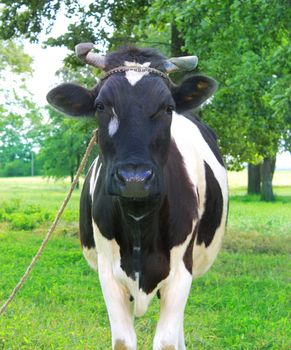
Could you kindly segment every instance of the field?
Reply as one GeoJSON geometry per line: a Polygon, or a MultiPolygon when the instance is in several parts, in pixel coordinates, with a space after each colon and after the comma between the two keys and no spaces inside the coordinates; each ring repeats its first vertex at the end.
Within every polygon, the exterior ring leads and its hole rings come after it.
{"type": "MultiPolygon", "coordinates": [[[[286,350],[291,348],[290,294],[291,208],[291,172],[283,171],[275,174],[275,187],[276,201],[272,203],[262,203],[257,196],[245,196],[246,173],[231,173],[229,182],[231,194],[229,221],[223,248],[211,270],[205,275],[194,282],[185,313],[185,333],[187,349],[239,349],[243,350],[266,349],[286,350]]],[[[57,230],[27,282],[7,311],[0,319],[0,348],[5,350],[36,349],[86,349],[109,350],[111,345],[109,323],[97,276],[88,266],[82,256],[78,239],[78,199],[81,191],[76,191],[57,230]]],[[[53,217],[69,186],[68,182],[56,182],[35,178],[1,178],[0,183],[0,305],[4,302],[25,270],[39,246],[53,217]]],[[[150,350],[158,315],[159,306],[157,297],[151,305],[146,315],[135,321],[140,349],[150,350]]]]}

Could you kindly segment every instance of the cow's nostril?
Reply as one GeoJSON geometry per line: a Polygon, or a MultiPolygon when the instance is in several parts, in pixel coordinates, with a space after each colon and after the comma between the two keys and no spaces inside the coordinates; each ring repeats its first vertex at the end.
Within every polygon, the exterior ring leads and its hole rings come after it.
{"type": "Polygon", "coordinates": [[[124,183],[145,183],[151,181],[154,176],[154,172],[153,169],[149,168],[136,167],[130,166],[126,166],[128,167],[121,167],[117,168],[114,174],[115,179],[119,182],[124,183]]]}
{"type": "Polygon", "coordinates": [[[117,169],[115,173],[115,175],[116,179],[120,181],[125,183],[127,180],[127,172],[121,169],[117,169]]]}
{"type": "Polygon", "coordinates": [[[144,181],[148,181],[152,179],[154,174],[154,173],[152,169],[149,169],[144,172],[144,176],[142,177],[144,177],[144,181]]]}

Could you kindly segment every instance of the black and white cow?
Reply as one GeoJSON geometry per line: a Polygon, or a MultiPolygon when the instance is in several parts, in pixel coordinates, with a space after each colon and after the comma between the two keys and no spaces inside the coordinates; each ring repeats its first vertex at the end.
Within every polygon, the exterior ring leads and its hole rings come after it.
{"type": "Polygon", "coordinates": [[[183,325],[184,311],[192,280],[205,273],[211,266],[219,251],[226,221],[228,196],[226,171],[216,143],[216,137],[209,127],[185,113],[189,110],[200,105],[216,91],[216,82],[207,76],[195,75],[188,78],[178,86],[173,85],[166,73],[173,64],[151,49],[124,48],[103,58],[93,54],[86,48],[79,47],[79,54],[89,63],[102,68],[107,73],[91,91],[73,84],[63,84],[50,91],[47,100],[58,109],[72,116],[92,116],[97,119],[99,127],[98,136],[100,154],[93,163],[86,177],[81,197],[80,210],[80,236],[84,254],[90,266],[98,272],[110,320],[112,335],[112,345],[114,349],[137,349],[137,343],[133,322],[134,316],[144,315],[153,297],[158,294],[161,300],[160,315],[153,344],[153,350],[185,349],[183,325]]]}

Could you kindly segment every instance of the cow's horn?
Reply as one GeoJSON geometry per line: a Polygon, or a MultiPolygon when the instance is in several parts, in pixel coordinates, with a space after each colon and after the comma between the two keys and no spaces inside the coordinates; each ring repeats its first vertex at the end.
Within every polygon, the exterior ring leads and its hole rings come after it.
{"type": "Polygon", "coordinates": [[[198,63],[198,57],[196,56],[185,56],[183,57],[176,57],[168,59],[165,63],[165,68],[167,73],[171,73],[177,71],[190,71],[195,69],[198,63]]]}
{"type": "Polygon", "coordinates": [[[75,50],[77,57],[84,61],[86,63],[93,66],[102,69],[106,68],[105,67],[105,56],[99,55],[95,53],[90,52],[92,49],[94,45],[91,43],[81,43],[75,46],[75,50]]]}

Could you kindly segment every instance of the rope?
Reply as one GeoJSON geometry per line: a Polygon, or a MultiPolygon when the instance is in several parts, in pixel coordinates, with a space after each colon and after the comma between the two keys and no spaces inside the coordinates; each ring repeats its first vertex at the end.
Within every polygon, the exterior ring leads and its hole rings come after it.
{"type": "Polygon", "coordinates": [[[24,274],[15,287],[11,294],[7,300],[3,305],[0,310],[0,316],[4,313],[9,305],[13,300],[17,293],[23,285],[43,252],[57,225],[59,220],[65,209],[71,197],[72,193],[75,188],[80,176],[82,171],[88,160],[88,158],[96,141],[96,131],[94,131],[93,135],[89,143],[83,158],[73,181],[71,187],[64,200],[58,211],[56,216],[43,241],[40,247],[24,274]]]}

